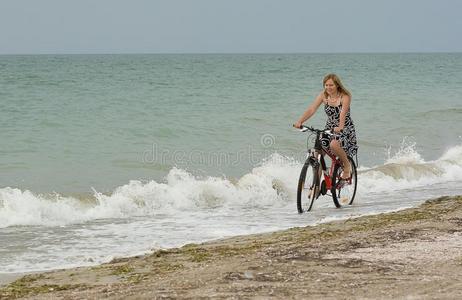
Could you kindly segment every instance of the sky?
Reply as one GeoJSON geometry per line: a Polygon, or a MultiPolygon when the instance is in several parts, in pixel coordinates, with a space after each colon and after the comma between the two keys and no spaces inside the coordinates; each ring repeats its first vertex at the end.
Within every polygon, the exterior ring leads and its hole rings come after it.
{"type": "Polygon", "coordinates": [[[462,1],[456,0],[240,0],[17,0],[0,0],[0,54],[135,53],[327,53],[372,52],[462,52],[462,1]]]}

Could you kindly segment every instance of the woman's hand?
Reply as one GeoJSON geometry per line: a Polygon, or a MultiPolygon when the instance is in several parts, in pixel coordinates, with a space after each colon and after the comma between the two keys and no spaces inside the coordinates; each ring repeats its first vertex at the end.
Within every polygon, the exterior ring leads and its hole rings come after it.
{"type": "Polygon", "coordinates": [[[298,121],[292,125],[295,126],[293,127],[300,129],[302,125],[302,122],[298,121]]]}
{"type": "Polygon", "coordinates": [[[335,127],[334,130],[334,132],[339,133],[341,133],[343,130],[343,128],[337,127],[335,127]]]}

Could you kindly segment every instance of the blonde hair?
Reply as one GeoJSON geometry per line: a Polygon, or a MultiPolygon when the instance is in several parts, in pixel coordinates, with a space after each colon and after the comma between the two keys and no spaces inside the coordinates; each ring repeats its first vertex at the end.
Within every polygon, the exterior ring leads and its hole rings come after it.
{"type": "MultiPolygon", "coordinates": [[[[335,74],[331,74],[333,73],[326,75],[323,80],[323,88],[325,85],[326,81],[330,79],[332,79],[334,83],[337,88],[338,92],[341,93],[345,94],[351,97],[351,93],[344,87],[339,77],[335,74]]],[[[325,98],[329,97],[326,91],[324,87],[324,94],[325,98]]]]}

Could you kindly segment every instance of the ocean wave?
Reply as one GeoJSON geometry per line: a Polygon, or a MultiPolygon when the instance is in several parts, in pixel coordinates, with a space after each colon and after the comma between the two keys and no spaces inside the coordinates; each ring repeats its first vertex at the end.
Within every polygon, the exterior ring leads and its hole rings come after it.
{"type": "MultiPolygon", "coordinates": [[[[0,189],[0,228],[12,226],[55,226],[87,222],[95,219],[122,218],[141,216],[156,216],[156,214],[173,214],[183,211],[223,209],[247,209],[272,208],[286,205],[295,201],[298,178],[302,163],[291,158],[274,153],[249,173],[237,179],[229,179],[225,177],[198,177],[180,168],[171,169],[163,182],[152,181],[144,182],[134,180],[117,188],[110,194],[105,194],[95,191],[92,197],[84,199],[56,194],[50,195],[35,194],[30,191],[7,187],[0,189]]],[[[462,145],[452,147],[437,160],[426,162],[415,149],[415,145],[406,145],[388,158],[383,165],[372,167],[360,167],[358,173],[358,197],[372,193],[377,193],[419,188],[433,184],[462,181],[462,145]]]]}
{"type": "Polygon", "coordinates": [[[144,182],[133,180],[127,184],[117,188],[109,195],[94,191],[93,199],[84,201],[75,197],[68,197],[61,195],[36,195],[30,191],[7,187],[0,189],[0,227],[23,225],[36,225],[53,226],[84,222],[95,219],[116,218],[162,214],[173,214],[178,211],[241,207],[253,208],[280,205],[285,205],[289,199],[293,197],[299,170],[300,164],[289,158],[274,154],[251,172],[237,180],[233,180],[220,177],[196,177],[185,170],[177,168],[171,169],[163,183],[154,181],[144,182]]]}
{"type": "Polygon", "coordinates": [[[432,161],[425,161],[415,149],[415,144],[404,145],[392,156],[387,159],[383,165],[377,166],[370,168],[361,168],[359,173],[360,177],[358,180],[359,191],[376,192],[380,192],[394,190],[411,189],[441,183],[457,181],[462,181],[462,145],[452,147],[443,154],[439,159],[432,161]]]}

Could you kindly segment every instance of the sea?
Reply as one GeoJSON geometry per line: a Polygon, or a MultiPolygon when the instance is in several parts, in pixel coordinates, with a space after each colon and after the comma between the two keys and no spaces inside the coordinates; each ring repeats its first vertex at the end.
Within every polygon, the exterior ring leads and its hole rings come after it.
{"type": "MultiPolygon", "coordinates": [[[[361,53],[357,54],[155,54],[119,55],[0,55],[0,274],[31,272],[100,264],[116,258],[137,255],[158,250],[233,236],[268,232],[393,211],[416,206],[427,200],[441,196],[462,194],[462,53],[361,53]],[[328,73],[337,73],[352,94],[351,115],[356,127],[358,142],[358,191],[353,205],[337,209],[328,195],[317,199],[311,212],[298,215],[296,207],[296,190],[299,174],[313,138],[291,127],[322,89],[322,78],[328,73]]],[[[323,129],[326,117],[321,107],[306,124],[323,129]]]]}

